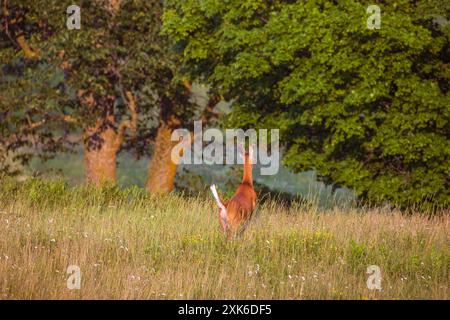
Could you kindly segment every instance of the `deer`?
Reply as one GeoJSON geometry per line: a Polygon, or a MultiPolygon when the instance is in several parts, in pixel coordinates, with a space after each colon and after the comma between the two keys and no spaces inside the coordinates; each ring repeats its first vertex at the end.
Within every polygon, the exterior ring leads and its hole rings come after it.
{"type": "Polygon", "coordinates": [[[244,167],[243,178],[241,183],[234,194],[229,200],[224,202],[219,196],[215,184],[211,185],[210,188],[219,208],[219,219],[221,231],[230,239],[243,229],[242,227],[249,221],[256,206],[257,197],[253,187],[252,165],[253,153],[253,147],[250,145],[248,152],[244,152],[243,147],[240,151],[241,155],[244,159],[244,167]]]}

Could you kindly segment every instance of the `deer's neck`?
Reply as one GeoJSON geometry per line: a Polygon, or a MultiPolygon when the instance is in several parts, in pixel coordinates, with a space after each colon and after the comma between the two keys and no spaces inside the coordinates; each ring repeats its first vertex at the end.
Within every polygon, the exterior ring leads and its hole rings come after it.
{"type": "Polygon", "coordinates": [[[247,183],[253,186],[252,167],[251,160],[248,155],[245,156],[244,165],[244,170],[242,183],[247,183]]]}

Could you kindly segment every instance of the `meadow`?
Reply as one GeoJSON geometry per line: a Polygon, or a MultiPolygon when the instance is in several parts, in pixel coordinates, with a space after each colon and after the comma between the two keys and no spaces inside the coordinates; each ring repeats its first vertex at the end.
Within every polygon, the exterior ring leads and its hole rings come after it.
{"type": "Polygon", "coordinates": [[[450,256],[448,211],[431,216],[422,212],[406,214],[388,207],[321,208],[312,202],[295,203],[288,207],[272,199],[260,204],[245,232],[232,241],[226,241],[219,231],[218,212],[210,194],[188,197],[178,193],[158,196],[147,194],[139,187],[122,188],[107,186],[101,189],[88,186],[69,186],[61,180],[31,179],[19,183],[12,179],[3,177],[0,181],[0,299],[449,299],[449,278],[450,256]],[[369,276],[366,272],[369,265],[378,265],[381,271],[381,290],[369,290],[366,283],[369,276]],[[68,265],[78,265],[81,271],[81,288],[72,290],[67,287],[67,269],[68,265]]]}

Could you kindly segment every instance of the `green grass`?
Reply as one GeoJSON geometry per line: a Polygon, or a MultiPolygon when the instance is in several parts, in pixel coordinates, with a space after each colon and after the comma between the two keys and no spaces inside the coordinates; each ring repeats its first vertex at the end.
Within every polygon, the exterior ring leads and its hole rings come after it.
{"type": "Polygon", "coordinates": [[[397,211],[384,208],[332,209],[322,210],[312,205],[304,204],[289,208],[283,208],[275,202],[266,202],[258,208],[247,230],[240,237],[228,242],[219,232],[218,213],[210,196],[187,197],[177,194],[162,196],[149,196],[140,188],[121,189],[111,186],[101,189],[85,186],[68,187],[63,181],[31,179],[18,183],[11,179],[0,178],[0,299],[216,299],[449,299],[449,214],[445,212],[432,218],[424,214],[403,215],[397,211]],[[366,285],[367,277],[366,270],[369,265],[379,265],[382,273],[382,291],[369,290],[366,285]],[[69,265],[78,265],[81,269],[81,290],[68,290],[66,283],[67,277],[66,270],[69,265]]]}

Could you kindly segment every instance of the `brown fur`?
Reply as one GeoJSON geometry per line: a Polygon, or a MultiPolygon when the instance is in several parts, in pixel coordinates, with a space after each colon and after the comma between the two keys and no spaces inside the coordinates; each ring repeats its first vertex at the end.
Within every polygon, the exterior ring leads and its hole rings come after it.
{"type": "Polygon", "coordinates": [[[245,223],[250,220],[253,210],[255,209],[257,197],[253,187],[252,170],[252,165],[250,161],[250,157],[248,153],[245,154],[243,181],[242,182],[231,199],[223,203],[227,210],[228,222],[226,226],[220,219],[222,230],[229,237],[236,234],[245,223]]]}

